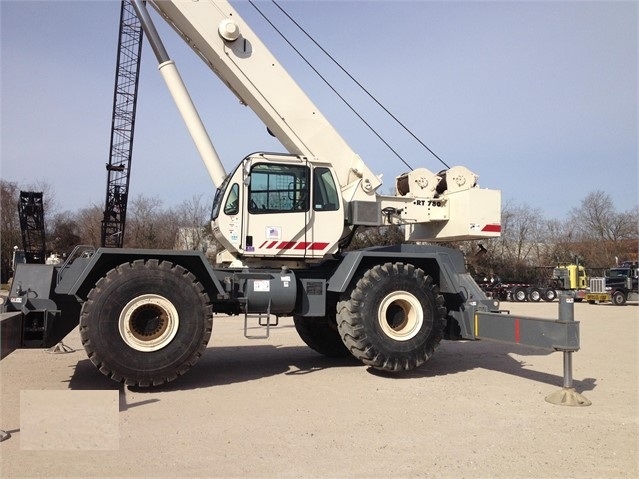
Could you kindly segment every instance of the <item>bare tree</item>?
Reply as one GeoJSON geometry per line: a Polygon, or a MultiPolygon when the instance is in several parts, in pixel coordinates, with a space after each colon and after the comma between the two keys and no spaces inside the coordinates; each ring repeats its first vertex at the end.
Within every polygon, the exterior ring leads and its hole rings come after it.
{"type": "Polygon", "coordinates": [[[95,205],[79,210],[76,215],[78,228],[78,233],[82,245],[90,245],[95,247],[99,247],[101,242],[101,222],[103,218],[103,214],[102,207],[95,205]]]}
{"type": "Polygon", "coordinates": [[[76,246],[81,243],[77,218],[76,214],[66,211],[55,215],[50,222],[47,244],[47,249],[58,254],[62,255],[71,253],[76,246]]]}
{"type": "Polygon", "coordinates": [[[616,213],[610,195],[600,190],[598,190],[587,195],[579,207],[572,209],[570,213],[571,220],[573,221],[579,239],[609,240],[614,239],[614,225],[616,213]]]}
{"type": "Polygon", "coordinates": [[[175,210],[179,223],[175,248],[182,249],[199,250],[205,252],[213,245],[213,240],[210,226],[208,222],[212,203],[212,198],[206,204],[203,200],[203,195],[194,195],[190,200],[186,200],[175,210]]]}
{"type": "Polygon", "coordinates": [[[527,205],[519,206],[506,203],[502,210],[502,232],[500,240],[500,255],[510,260],[514,268],[514,273],[519,272],[529,266],[538,262],[541,255],[544,241],[544,229],[540,209],[532,208],[527,205]]]}
{"type": "Polygon", "coordinates": [[[582,201],[580,206],[572,209],[570,213],[570,220],[574,233],[574,240],[580,247],[581,253],[586,259],[590,267],[601,268],[614,264],[615,258],[626,257],[637,254],[637,249],[639,209],[636,207],[630,211],[618,213],[615,208],[610,195],[602,191],[598,190],[587,195],[582,201]]]}
{"type": "Polygon", "coordinates": [[[10,273],[13,250],[14,246],[20,246],[22,243],[18,212],[18,201],[20,189],[16,183],[0,180],[0,253],[2,265],[1,271],[2,283],[6,282],[10,273]]]}
{"type": "Polygon", "coordinates": [[[162,201],[157,197],[147,197],[139,194],[131,203],[128,209],[124,243],[125,247],[173,249],[179,222],[177,213],[172,210],[163,210],[162,201]]]}
{"type": "Polygon", "coordinates": [[[545,221],[546,239],[546,252],[543,261],[549,265],[562,262],[568,263],[574,261],[575,257],[579,257],[581,253],[579,248],[575,243],[575,234],[572,222],[568,222],[554,219],[545,221]]]}

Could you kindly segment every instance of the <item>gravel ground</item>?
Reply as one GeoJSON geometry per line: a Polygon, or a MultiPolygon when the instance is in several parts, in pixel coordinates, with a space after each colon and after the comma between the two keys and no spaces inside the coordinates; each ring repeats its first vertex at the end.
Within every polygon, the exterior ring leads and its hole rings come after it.
{"type": "MultiPolygon", "coordinates": [[[[86,357],[76,330],[63,341],[77,351],[57,356],[40,350],[17,350],[0,362],[1,406],[0,427],[12,435],[0,444],[1,477],[298,477],[575,478],[638,478],[637,304],[625,306],[575,304],[575,317],[581,324],[581,350],[574,355],[574,387],[593,403],[588,408],[551,405],[544,398],[562,387],[562,354],[489,342],[443,342],[433,358],[418,370],[396,376],[375,373],[354,360],[329,360],[308,349],[297,336],[291,319],[282,319],[269,340],[246,340],[241,318],[215,317],[212,341],[199,363],[185,376],[159,389],[126,388],[102,376],[86,357]]],[[[513,314],[556,319],[559,306],[555,303],[503,303],[513,314]]]]}

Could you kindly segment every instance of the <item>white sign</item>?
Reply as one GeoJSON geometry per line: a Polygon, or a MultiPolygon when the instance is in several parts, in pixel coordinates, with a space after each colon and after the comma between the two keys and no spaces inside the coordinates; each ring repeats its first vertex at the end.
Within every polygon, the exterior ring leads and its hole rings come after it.
{"type": "Polygon", "coordinates": [[[281,238],[281,227],[269,226],[267,226],[265,236],[266,234],[266,239],[275,240],[280,240],[281,238]]]}
{"type": "Polygon", "coordinates": [[[269,280],[255,280],[253,283],[253,290],[256,292],[269,292],[270,290],[270,284],[269,280]]]}

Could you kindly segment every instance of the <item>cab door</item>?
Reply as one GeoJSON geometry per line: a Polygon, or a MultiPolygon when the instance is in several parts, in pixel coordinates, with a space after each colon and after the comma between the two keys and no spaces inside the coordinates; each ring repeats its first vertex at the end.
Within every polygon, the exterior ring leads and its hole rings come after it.
{"type": "Polygon", "coordinates": [[[325,167],[319,166],[312,169],[312,187],[310,219],[311,226],[311,243],[308,247],[310,257],[317,258],[338,252],[340,238],[344,235],[344,213],[340,193],[337,188],[332,169],[325,167]]]}
{"type": "Polygon", "coordinates": [[[307,162],[297,159],[293,162],[256,162],[251,165],[249,172],[249,180],[245,182],[246,214],[244,218],[243,239],[243,249],[246,256],[261,256],[306,257],[307,251],[305,245],[310,241],[308,227],[310,215],[310,168],[307,162]]]}
{"type": "Polygon", "coordinates": [[[273,162],[257,162],[250,167],[249,180],[245,184],[246,211],[243,244],[244,254],[258,256],[277,256],[295,258],[320,258],[337,251],[338,243],[344,228],[344,218],[339,196],[331,168],[325,167],[313,167],[307,162],[302,162],[298,159],[295,163],[273,162]]]}

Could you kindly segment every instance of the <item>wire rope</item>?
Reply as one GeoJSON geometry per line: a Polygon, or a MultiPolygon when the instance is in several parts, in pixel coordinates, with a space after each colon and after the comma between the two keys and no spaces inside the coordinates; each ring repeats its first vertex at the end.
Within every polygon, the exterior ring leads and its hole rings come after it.
{"type": "Polygon", "coordinates": [[[334,93],[366,126],[405,166],[412,170],[413,169],[401,156],[355,109],[331,84],[310,62],[274,24],[257,6],[252,0],[248,1],[262,17],[299,56],[313,71],[334,93]]]}

